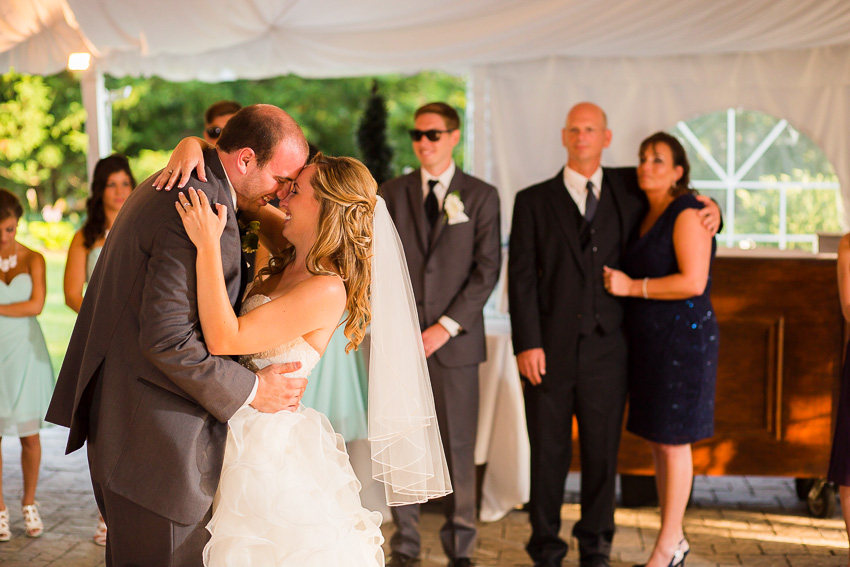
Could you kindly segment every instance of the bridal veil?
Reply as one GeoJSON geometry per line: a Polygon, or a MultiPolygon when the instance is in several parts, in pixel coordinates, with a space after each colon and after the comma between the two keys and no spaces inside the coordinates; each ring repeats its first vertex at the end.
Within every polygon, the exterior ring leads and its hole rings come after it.
{"type": "Polygon", "coordinates": [[[373,466],[373,478],[384,483],[387,503],[391,506],[420,503],[449,494],[452,490],[438,425],[413,292],[402,245],[384,200],[379,196],[375,207],[374,220],[371,295],[371,338],[369,372],[369,434],[373,466]]]}

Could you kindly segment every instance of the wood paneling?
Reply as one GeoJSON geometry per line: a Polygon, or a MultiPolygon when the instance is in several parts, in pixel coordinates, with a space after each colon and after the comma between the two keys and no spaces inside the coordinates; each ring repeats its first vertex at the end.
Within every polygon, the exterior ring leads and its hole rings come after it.
{"type": "MultiPolygon", "coordinates": [[[[718,257],[713,268],[712,299],[720,327],[720,352],[715,410],[715,436],[694,446],[695,474],[786,475],[800,477],[816,477],[826,475],[833,425],[833,401],[838,391],[844,343],[844,326],[837,292],[835,258],[812,257],[718,257]]],[[[624,431],[620,454],[619,469],[622,474],[653,474],[653,467],[647,444],[641,439],[624,431]]],[[[579,466],[577,451],[574,462],[579,466]]]]}

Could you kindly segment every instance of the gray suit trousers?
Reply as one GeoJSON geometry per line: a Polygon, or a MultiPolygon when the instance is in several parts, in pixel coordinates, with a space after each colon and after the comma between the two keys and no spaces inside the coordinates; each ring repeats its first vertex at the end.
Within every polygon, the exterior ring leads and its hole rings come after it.
{"type": "MultiPolygon", "coordinates": [[[[443,498],[444,513],[446,520],[440,531],[441,541],[445,554],[451,559],[470,557],[473,551],[477,532],[475,521],[476,470],[474,456],[479,405],[478,364],[456,367],[447,367],[440,364],[432,355],[427,361],[441,436],[453,488],[453,493],[443,498]]],[[[416,557],[420,554],[421,542],[418,529],[419,521],[419,504],[391,508],[396,528],[390,543],[393,551],[416,557]]]]}
{"type": "Polygon", "coordinates": [[[93,488],[96,501],[108,527],[108,532],[105,558],[107,567],[203,567],[202,552],[210,536],[205,527],[212,517],[212,509],[195,525],[184,525],[175,523],[110,491],[93,481],[93,488]]]}

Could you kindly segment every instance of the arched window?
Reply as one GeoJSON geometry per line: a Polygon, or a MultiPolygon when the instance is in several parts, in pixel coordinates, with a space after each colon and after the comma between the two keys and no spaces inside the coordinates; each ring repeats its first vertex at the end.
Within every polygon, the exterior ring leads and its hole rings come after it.
{"type": "Polygon", "coordinates": [[[838,179],[831,164],[815,143],[784,120],[759,112],[730,108],[725,111],[710,113],[677,124],[674,133],[684,140],[692,168],[691,175],[692,185],[702,193],[711,196],[720,204],[724,218],[724,229],[718,236],[718,245],[744,248],[763,247],[817,251],[817,232],[840,232],[841,203],[838,179]]]}

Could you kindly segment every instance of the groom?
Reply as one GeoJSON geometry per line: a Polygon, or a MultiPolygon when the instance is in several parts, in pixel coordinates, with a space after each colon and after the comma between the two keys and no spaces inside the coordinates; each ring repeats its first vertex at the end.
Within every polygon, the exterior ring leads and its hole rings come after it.
{"type": "MultiPolygon", "coordinates": [[[[87,289],[47,415],[47,420],[70,428],[67,452],[77,451],[86,441],[96,502],[109,528],[106,552],[106,565],[200,566],[208,535],[205,530],[222,467],[228,419],[246,403],[263,412],[276,412],[298,401],[307,381],[283,376],[297,369],[299,364],[273,365],[254,374],[229,358],[210,355],[202,339],[196,300],[195,250],[173,206],[177,195],[152,190],[153,175],[132,193],[115,222],[87,289]]],[[[211,203],[222,203],[228,208],[227,225],[221,237],[224,274],[231,303],[236,306],[242,294],[240,240],[234,209],[256,211],[275,195],[277,191],[305,165],[308,146],[299,126],[287,113],[272,105],[253,105],[235,113],[221,134],[217,147],[204,152],[207,183],[192,177],[191,186],[206,193],[211,203]]]]}

